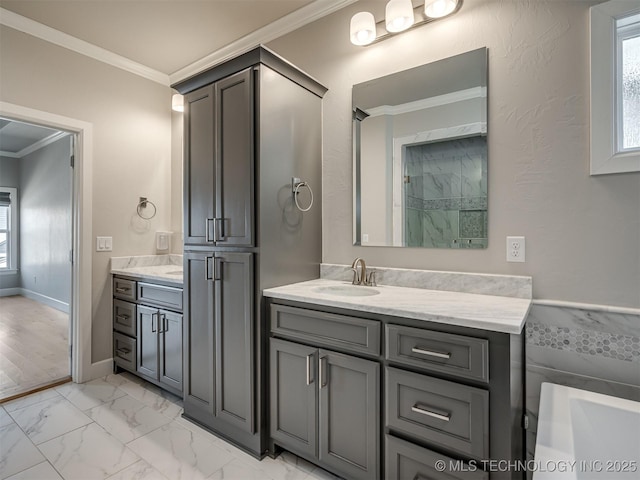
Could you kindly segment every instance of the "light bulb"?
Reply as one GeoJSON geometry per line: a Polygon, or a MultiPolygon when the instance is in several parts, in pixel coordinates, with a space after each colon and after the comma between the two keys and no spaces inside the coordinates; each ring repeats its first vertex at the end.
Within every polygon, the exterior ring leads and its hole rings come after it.
{"type": "Polygon", "coordinates": [[[386,4],[385,14],[386,30],[393,33],[402,31],[407,29],[413,25],[414,21],[413,6],[410,0],[391,0],[386,4]]]}
{"type": "Polygon", "coordinates": [[[369,12],[359,12],[352,17],[350,25],[350,36],[351,42],[355,45],[360,45],[360,46],[369,44],[375,40],[376,36],[376,28],[374,16],[369,12]]]}
{"type": "Polygon", "coordinates": [[[426,2],[425,5],[425,15],[430,18],[440,18],[448,15],[452,13],[455,9],[457,5],[457,0],[434,0],[436,1],[426,2]]]}

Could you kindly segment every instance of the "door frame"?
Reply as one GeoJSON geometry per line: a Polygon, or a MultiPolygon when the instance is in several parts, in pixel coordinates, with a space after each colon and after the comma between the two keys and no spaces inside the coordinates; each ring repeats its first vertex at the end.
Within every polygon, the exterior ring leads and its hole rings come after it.
{"type": "Polygon", "coordinates": [[[93,140],[93,124],[72,118],[19,105],[0,101],[0,115],[20,121],[27,122],[66,131],[75,135],[73,179],[72,224],[72,261],[71,322],[72,348],[71,353],[71,374],[74,382],[81,383],[110,373],[112,369],[112,358],[92,364],[92,336],[91,332],[92,312],[92,190],[93,140]]]}

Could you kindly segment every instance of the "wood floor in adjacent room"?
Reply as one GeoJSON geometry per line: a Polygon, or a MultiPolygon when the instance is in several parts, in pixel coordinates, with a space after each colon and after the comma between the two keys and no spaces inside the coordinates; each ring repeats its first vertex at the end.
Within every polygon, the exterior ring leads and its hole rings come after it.
{"type": "Polygon", "coordinates": [[[69,340],[69,315],[48,306],[22,296],[0,297],[0,400],[8,398],[56,381],[70,375],[69,340]]]}

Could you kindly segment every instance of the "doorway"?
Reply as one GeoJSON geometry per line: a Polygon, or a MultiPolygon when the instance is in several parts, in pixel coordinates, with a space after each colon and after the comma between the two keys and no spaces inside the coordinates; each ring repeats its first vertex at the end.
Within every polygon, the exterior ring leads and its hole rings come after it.
{"type": "Polygon", "coordinates": [[[75,135],[70,132],[0,116],[0,402],[71,378],[72,300],[73,283],[72,276],[73,216],[74,207],[72,158],[74,154],[75,135]]]}

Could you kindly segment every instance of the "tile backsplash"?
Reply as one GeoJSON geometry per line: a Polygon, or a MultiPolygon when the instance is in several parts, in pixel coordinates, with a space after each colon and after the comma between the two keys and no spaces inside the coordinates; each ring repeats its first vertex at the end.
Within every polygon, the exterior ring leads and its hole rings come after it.
{"type": "Polygon", "coordinates": [[[527,455],[530,460],[534,456],[541,383],[546,382],[555,383],[614,396],[640,401],[640,313],[605,310],[595,306],[591,309],[549,305],[534,302],[525,326],[526,376],[526,409],[529,422],[527,433],[527,455]]]}

